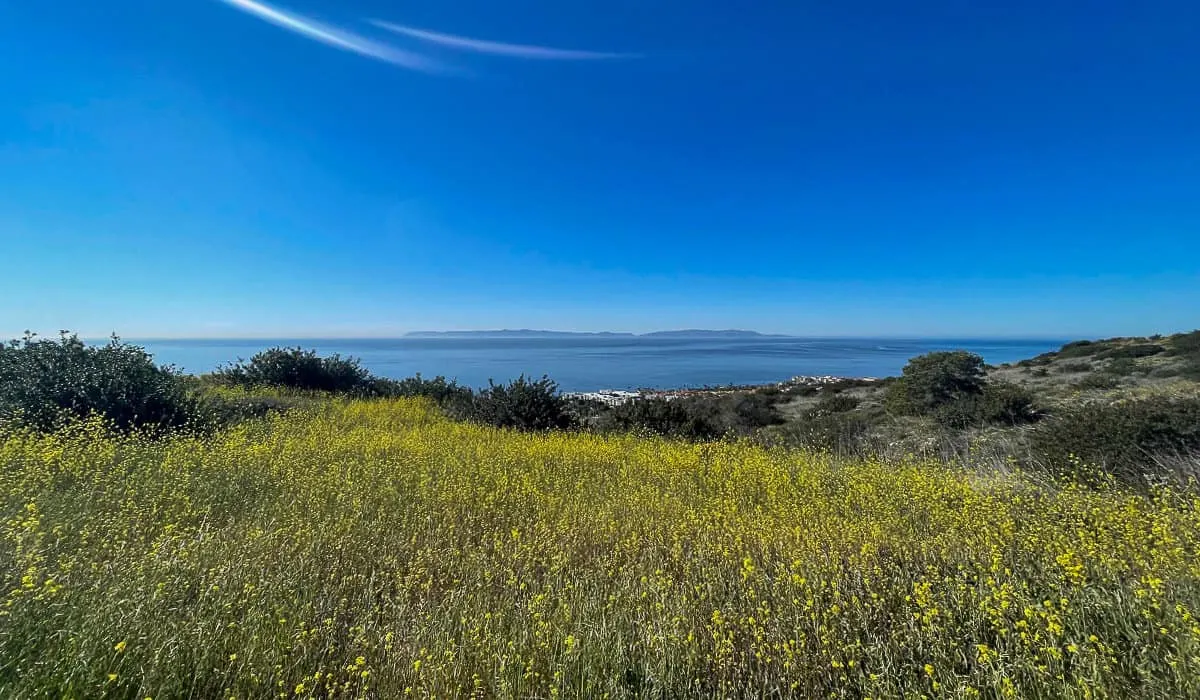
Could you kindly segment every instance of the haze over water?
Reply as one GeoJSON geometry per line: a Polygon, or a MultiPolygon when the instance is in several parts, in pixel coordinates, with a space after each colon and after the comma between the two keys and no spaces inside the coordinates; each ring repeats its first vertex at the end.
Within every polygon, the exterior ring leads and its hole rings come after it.
{"type": "Polygon", "coordinates": [[[678,388],[738,384],[764,384],[782,381],[798,375],[881,376],[898,375],[909,358],[931,351],[961,349],[981,354],[988,363],[998,364],[1027,358],[1062,346],[1063,340],[1029,339],[826,339],[769,337],[704,339],[694,338],[600,337],[585,336],[562,338],[412,338],[383,339],[216,339],[135,341],[149,350],[160,363],[172,364],[189,373],[206,373],[224,364],[274,346],[297,346],[313,349],[324,355],[338,353],[359,358],[365,367],[381,377],[402,378],[419,373],[427,377],[442,375],[473,387],[486,386],[488,380],[507,381],[523,373],[539,377],[544,374],[556,380],[563,391],[590,391],[602,389],[678,388]]]}

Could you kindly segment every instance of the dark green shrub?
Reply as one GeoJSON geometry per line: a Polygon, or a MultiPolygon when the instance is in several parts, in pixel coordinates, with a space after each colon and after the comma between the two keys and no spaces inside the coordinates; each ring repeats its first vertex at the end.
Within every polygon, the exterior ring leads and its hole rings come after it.
{"type": "Polygon", "coordinates": [[[861,400],[855,397],[845,394],[839,393],[823,395],[814,406],[815,411],[826,413],[840,413],[853,410],[860,405],[861,400]]]}
{"type": "Polygon", "coordinates": [[[1098,354],[1097,357],[1101,359],[1111,358],[1116,359],[1125,358],[1130,359],[1134,359],[1153,356],[1165,352],[1166,348],[1161,345],[1145,343],[1136,343],[1134,344],[1116,347],[1098,354]]]}
{"type": "Polygon", "coordinates": [[[892,413],[915,415],[928,415],[939,407],[964,398],[981,394],[985,384],[985,364],[979,355],[962,351],[934,352],[911,359],[904,368],[901,377],[886,388],[885,402],[892,413]]]}
{"type": "Polygon", "coordinates": [[[1109,361],[1103,369],[1103,373],[1116,376],[1130,376],[1138,372],[1138,365],[1134,360],[1128,357],[1119,357],[1109,361]]]}
{"type": "Polygon", "coordinates": [[[832,452],[843,455],[859,455],[870,452],[869,442],[875,428],[889,419],[881,409],[870,410],[856,410],[841,412],[825,412],[810,410],[796,419],[778,427],[770,428],[766,437],[770,443],[832,452]]]}
{"type": "Polygon", "coordinates": [[[23,424],[39,429],[52,429],[74,418],[100,415],[120,429],[148,426],[177,427],[196,423],[202,419],[200,404],[189,393],[181,376],[172,368],[157,365],[143,348],[121,342],[115,335],[105,346],[91,346],[64,332],[58,341],[40,339],[32,334],[0,346],[0,421],[23,424]]]}
{"type": "Polygon", "coordinates": [[[727,434],[748,434],[759,428],[784,422],[775,408],[776,400],[753,393],[736,393],[711,401],[715,406],[717,418],[727,434]]]}
{"type": "Polygon", "coordinates": [[[1071,385],[1076,389],[1082,391],[1091,390],[1111,390],[1120,386],[1120,381],[1117,377],[1110,375],[1097,373],[1088,376],[1071,385]]]}
{"type": "Polygon", "coordinates": [[[1200,330],[1178,334],[1171,336],[1167,339],[1171,346],[1169,352],[1172,356],[1189,355],[1193,355],[1200,356],[1200,330]]]}
{"type": "Polygon", "coordinates": [[[981,423],[978,397],[966,397],[959,400],[940,405],[930,413],[938,425],[946,428],[961,429],[977,425],[981,423]]]}
{"type": "Polygon", "coordinates": [[[1098,466],[1125,483],[1143,486],[1145,474],[1154,470],[1154,456],[1193,452],[1200,449],[1200,398],[1156,397],[1101,405],[1087,405],[1063,411],[1033,428],[1029,434],[1029,444],[1033,458],[1055,471],[1076,474],[1081,467],[1098,466]]]}
{"type": "Polygon", "coordinates": [[[775,409],[775,398],[754,393],[737,392],[723,396],[704,396],[667,399],[661,398],[639,399],[614,408],[599,421],[603,430],[647,433],[692,440],[709,440],[724,436],[749,435],[761,428],[783,422],[782,418],[775,409]]]}
{"type": "Polygon", "coordinates": [[[474,420],[497,427],[533,431],[541,431],[570,428],[572,423],[566,400],[558,393],[557,385],[547,377],[534,381],[522,376],[508,384],[499,384],[489,381],[489,387],[478,394],[472,403],[469,416],[474,420]]]}
{"type": "Polygon", "coordinates": [[[1092,369],[1092,364],[1088,362],[1077,361],[1073,362],[1064,362],[1058,365],[1056,369],[1061,373],[1081,373],[1090,372],[1092,369]]]}
{"type": "Polygon", "coordinates": [[[400,380],[373,378],[367,383],[367,393],[374,396],[389,397],[424,397],[432,400],[452,416],[463,417],[470,413],[475,394],[471,388],[459,385],[456,381],[448,380],[441,375],[430,380],[418,375],[400,380]]]}
{"type": "Polygon", "coordinates": [[[1036,395],[1024,386],[1007,382],[994,381],[988,384],[981,395],[975,400],[978,418],[981,423],[997,424],[1011,426],[1021,425],[1035,422],[1044,416],[1038,405],[1036,395]]]}
{"type": "Polygon", "coordinates": [[[344,358],[339,355],[320,357],[315,351],[298,348],[272,348],[254,355],[248,362],[240,360],[217,370],[213,375],[220,381],[234,385],[249,386],[277,386],[303,390],[354,393],[369,393],[372,377],[355,358],[344,358]]]}
{"type": "Polygon", "coordinates": [[[201,417],[199,423],[201,427],[214,428],[231,425],[245,421],[264,417],[272,413],[289,410],[304,406],[306,402],[298,398],[269,396],[253,396],[230,398],[199,395],[197,399],[201,417]]]}
{"type": "Polygon", "coordinates": [[[1040,366],[1035,369],[1031,374],[1035,377],[1046,377],[1050,374],[1048,368],[1044,366],[1040,366]]]}
{"type": "Polygon", "coordinates": [[[944,427],[957,429],[990,424],[1013,426],[1035,422],[1041,418],[1035,395],[1023,386],[1007,382],[988,382],[981,394],[962,398],[938,407],[932,414],[937,423],[944,427]]]}
{"type": "Polygon", "coordinates": [[[704,411],[704,404],[681,399],[645,398],[631,401],[615,407],[602,418],[600,426],[605,430],[651,434],[690,440],[711,440],[723,436],[723,428],[712,411],[704,411]]]}
{"type": "Polygon", "coordinates": [[[1060,358],[1073,358],[1088,357],[1097,353],[1104,349],[1103,341],[1099,342],[1086,340],[1082,340],[1064,344],[1056,354],[1060,358]]]}

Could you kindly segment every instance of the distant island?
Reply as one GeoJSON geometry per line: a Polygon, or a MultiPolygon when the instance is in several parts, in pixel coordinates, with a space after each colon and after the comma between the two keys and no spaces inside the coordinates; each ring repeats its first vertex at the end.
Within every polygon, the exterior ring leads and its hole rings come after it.
{"type": "Polygon", "coordinates": [[[641,334],[622,332],[581,332],[521,329],[505,329],[499,330],[431,331],[418,331],[405,334],[406,338],[545,338],[612,337],[631,338],[635,337],[654,338],[754,338],[785,337],[789,336],[767,334],[746,330],[713,330],[693,329],[658,331],[641,334]]]}
{"type": "Polygon", "coordinates": [[[658,331],[642,334],[642,337],[694,338],[744,338],[791,337],[781,334],[765,334],[754,331],[744,330],[716,330],[687,329],[683,330],[658,331]]]}

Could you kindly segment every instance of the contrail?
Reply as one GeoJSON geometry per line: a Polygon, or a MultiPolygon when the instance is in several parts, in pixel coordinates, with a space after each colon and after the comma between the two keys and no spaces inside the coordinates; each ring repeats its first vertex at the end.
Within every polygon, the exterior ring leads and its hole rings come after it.
{"type": "Polygon", "coordinates": [[[256,0],[219,0],[222,2],[277,26],[289,30],[330,46],[409,69],[428,72],[438,72],[443,68],[440,64],[419,54],[405,50],[327,25],[285,11],[256,0]]]}
{"type": "Polygon", "coordinates": [[[447,47],[480,53],[530,59],[551,60],[596,60],[630,58],[637,58],[636,54],[615,53],[562,49],[530,45],[512,44],[440,33],[379,20],[370,20],[371,24],[392,32],[447,47]]]}

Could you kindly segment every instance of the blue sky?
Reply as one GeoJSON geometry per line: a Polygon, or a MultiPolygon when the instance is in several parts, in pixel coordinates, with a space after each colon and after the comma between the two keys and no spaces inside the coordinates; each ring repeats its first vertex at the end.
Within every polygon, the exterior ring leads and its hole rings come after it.
{"type": "Polygon", "coordinates": [[[1200,326],[1200,8],[1196,2],[777,2],[452,0],[409,4],[379,0],[105,0],[39,0],[0,7],[0,248],[7,262],[0,284],[0,331],[75,329],[88,336],[380,336],[418,329],[529,327],[584,330],[734,327],[809,335],[1090,336],[1178,331],[1200,326]]]}

